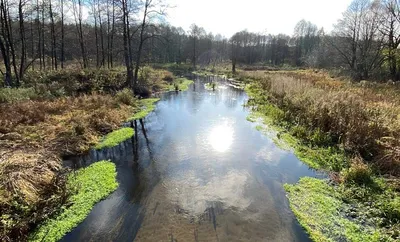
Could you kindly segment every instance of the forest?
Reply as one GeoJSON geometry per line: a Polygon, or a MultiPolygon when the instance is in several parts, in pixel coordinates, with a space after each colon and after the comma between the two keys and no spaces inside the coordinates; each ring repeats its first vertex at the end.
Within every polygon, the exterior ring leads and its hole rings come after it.
{"type": "MultiPolygon", "coordinates": [[[[274,176],[268,173],[282,168],[273,167],[264,175],[280,184],[270,195],[292,214],[278,215],[285,221],[294,218],[312,241],[400,241],[400,49],[400,0],[352,0],[330,31],[305,19],[299,19],[291,35],[239,30],[230,37],[214,33],[194,23],[187,29],[169,24],[169,10],[176,7],[164,0],[0,0],[0,160],[0,241],[62,241],[112,240],[126,233],[121,227],[132,233],[121,240],[140,239],[140,229],[149,224],[157,229],[165,226],[146,220],[163,208],[167,214],[190,216],[190,222],[168,227],[168,238],[175,242],[178,227],[189,228],[191,237],[193,222],[209,217],[218,240],[227,241],[238,240],[246,233],[222,236],[227,231],[241,231],[217,219],[226,211],[238,213],[231,196],[214,191],[208,198],[204,214],[199,215],[174,203],[171,211],[162,206],[172,201],[161,200],[146,207],[153,193],[153,183],[167,185],[171,170],[186,169],[192,159],[207,164],[201,157],[208,151],[189,159],[187,153],[179,156],[183,149],[173,147],[165,154],[168,170],[154,156],[175,139],[157,143],[150,128],[156,123],[168,130],[154,115],[162,116],[167,124],[172,116],[163,116],[183,103],[192,111],[179,110],[188,121],[174,117],[176,124],[197,127],[198,123],[185,116],[188,112],[195,116],[202,107],[195,107],[193,92],[203,100],[215,96],[222,99],[231,94],[229,87],[240,91],[229,103],[235,103],[243,93],[247,98],[242,105],[248,113],[247,121],[279,149],[286,150],[317,174],[297,177],[292,174],[274,176]],[[74,237],[81,226],[97,227],[86,220],[99,203],[111,201],[114,194],[126,193],[122,169],[156,177],[156,182],[148,178],[138,181],[139,186],[147,187],[126,207],[144,206],[137,219],[139,226],[125,221],[124,214],[117,218],[119,224],[110,230],[116,237],[101,237],[84,227],[89,237],[74,237]],[[140,160],[138,143],[143,137],[151,162],[140,160]],[[132,148],[134,157],[128,167],[121,168],[120,159],[128,156],[125,145],[132,148]],[[98,155],[88,165],[80,159],[94,153],[98,155]],[[146,163],[157,171],[149,172],[146,163]],[[117,158],[113,152],[122,153],[117,158]],[[146,209],[154,214],[146,215],[146,209]]],[[[213,166],[204,168],[214,177],[201,176],[188,181],[195,187],[204,178],[204,184],[213,184],[216,191],[225,184],[216,175],[220,170],[213,166]]],[[[223,143],[225,138],[232,142],[235,136],[224,126],[213,133],[211,143],[223,143]]],[[[227,123],[228,118],[217,121],[206,115],[195,118],[211,125],[227,123]]],[[[189,187],[177,201],[197,196],[187,191],[202,191],[189,187]]],[[[246,215],[239,214],[237,220],[250,231],[246,215]]],[[[183,139],[188,148],[204,145],[183,139]]],[[[175,136],[191,136],[190,132],[182,128],[175,136]]],[[[195,228],[194,241],[210,232],[201,235],[200,228],[195,228]]],[[[264,210],[253,204],[243,211],[264,210]]],[[[282,242],[297,239],[298,233],[293,237],[280,237],[282,242]]],[[[211,159],[232,158],[229,152],[211,159]]],[[[242,161],[250,164],[258,152],[242,161]]],[[[232,110],[226,108],[218,116],[229,115],[232,110]]],[[[258,197],[248,191],[250,201],[257,201],[258,197]]],[[[257,220],[253,224],[263,230],[265,225],[257,220]]],[[[252,139],[252,149],[262,141],[252,139]]],[[[224,163],[222,170],[236,170],[224,163]]],[[[165,194],[174,194],[176,188],[170,188],[165,194]]],[[[151,241],[159,241],[153,234],[147,238],[151,241]]],[[[256,240],[256,231],[248,238],[256,240]]],[[[226,194],[238,194],[235,189],[226,194]]],[[[161,136],[171,134],[164,130],[161,136]]]]}

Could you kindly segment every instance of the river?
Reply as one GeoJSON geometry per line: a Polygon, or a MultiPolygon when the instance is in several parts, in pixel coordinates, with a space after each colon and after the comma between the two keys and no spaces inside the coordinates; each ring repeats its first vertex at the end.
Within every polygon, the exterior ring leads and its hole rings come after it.
{"type": "Polygon", "coordinates": [[[212,77],[197,77],[187,92],[171,92],[163,94],[154,111],[141,122],[135,121],[136,136],[117,147],[99,152],[92,151],[90,156],[82,158],[82,162],[91,162],[105,158],[113,160],[117,165],[119,188],[106,199],[97,204],[86,219],[76,228],[65,236],[62,241],[311,241],[299,225],[290,209],[283,188],[283,183],[296,183],[301,176],[319,176],[295,157],[292,152],[281,149],[274,144],[271,138],[256,130],[256,124],[246,121],[249,111],[243,106],[248,98],[244,91],[228,86],[222,78],[212,77]],[[220,82],[216,91],[206,90],[203,84],[211,79],[220,82]]]}

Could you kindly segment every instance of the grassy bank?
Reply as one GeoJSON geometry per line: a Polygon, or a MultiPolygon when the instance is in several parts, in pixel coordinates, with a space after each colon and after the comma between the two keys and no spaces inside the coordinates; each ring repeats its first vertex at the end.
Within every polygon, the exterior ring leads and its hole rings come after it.
{"type": "MultiPolygon", "coordinates": [[[[84,154],[98,144],[97,148],[111,147],[133,135],[133,130],[127,129],[119,130],[122,123],[132,118],[143,118],[155,108],[154,102],[159,99],[138,99],[134,97],[130,89],[122,89],[124,85],[122,70],[115,70],[68,70],[44,73],[29,73],[22,87],[17,89],[0,88],[0,208],[1,212],[0,229],[0,241],[6,241],[15,240],[24,241],[36,225],[59,212],[61,206],[65,204],[69,196],[67,192],[67,178],[68,170],[62,167],[61,157],[84,154]]],[[[139,84],[143,93],[149,93],[167,90],[175,78],[169,71],[144,68],[140,71],[139,84]]]]}
{"type": "Polygon", "coordinates": [[[132,105],[125,104],[126,99],[120,99],[121,95],[93,94],[76,97],[65,97],[48,100],[31,100],[4,104],[0,105],[0,145],[1,149],[0,160],[0,208],[2,213],[0,241],[15,240],[24,240],[31,230],[39,223],[56,213],[67,198],[65,177],[66,171],[61,165],[61,156],[83,154],[99,142],[104,135],[118,129],[122,123],[138,110],[137,101],[131,95],[132,105]]]}
{"type": "Polygon", "coordinates": [[[40,225],[33,235],[29,239],[29,241],[59,241],[64,235],[72,230],[76,226],[86,218],[95,204],[107,196],[117,188],[118,184],[116,180],[116,169],[114,163],[107,161],[102,161],[92,164],[91,166],[79,170],[70,174],[67,179],[67,190],[71,195],[58,214],[47,220],[44,224],[40,225]]]}
{"type": "Polygon", "coordinates": [[[260,117],[268,127],[273,127],[277,132],[276,140],[279,144],[283,140],[293,148],[298,157],[313,168],[325,170],[330,174],[331,180],[330,184],[316,180],[302,180],[299,184],[286,186],[292,208],[301,223],[316,241],[325,240],[335,241],[339,238],[348,241],[373,241],[379,238],[384,240],[399,239],[400,206],[399,199],[399,145],[398,140],[400,128],[399,124],[400,112],[398,106],[399,100],[396,87],[382,84],[372,87],[367,87],[340,80],[333,79],[324,73],[315,73],[310,71],[276,72],[247,71],[239,73],[241,78],[252,82],[247,89],[250,99],[248,103],[254,114],[248,119],[253,121],[260,117]],[[328,189],[330,193],[322,192],[328,189]],[[322,185],[325,189],[319,189],[322,185]],[[340,233],[334,231],[345,231],[340,233]],[[317,188],[313,189],[314,184],[317,188]]]}

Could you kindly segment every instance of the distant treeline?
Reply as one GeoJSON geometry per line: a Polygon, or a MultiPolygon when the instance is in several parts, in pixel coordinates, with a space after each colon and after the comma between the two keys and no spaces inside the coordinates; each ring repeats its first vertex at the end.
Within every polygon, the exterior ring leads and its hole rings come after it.
{"type": "Polygon", "coordinates": [[[20,86],[27,70],[57,70],[77,63],[82,68],[109,68],[125,65],[127,73],[127,84],[137,87],[139,68],[145,63],[191,63],[195,69],[197,65],[215,65],[223,61],[231,60],[234,72],[237,64],[251,64],[260,63],[273,66],[289,65],[293,66],[338,69],[358,80],[367,79],[400,80],[399,68],[400,20],[400,0],[354,0],[334,27],[333,31],[328,34],[311,22],[301,20],[296,26],[292,36],[282,34],[276,35],[244,31],[238,32],[228,39],[218,34],[207,33],[203,28],[193,24],[187,32],[180,28],[174,27],[165,23],[165,15],[168,5],[162,0],[94,0],[90,1],[80,0],[0,0],[0,54],[2,63],[0,70],[6,86],[20,86]]]}

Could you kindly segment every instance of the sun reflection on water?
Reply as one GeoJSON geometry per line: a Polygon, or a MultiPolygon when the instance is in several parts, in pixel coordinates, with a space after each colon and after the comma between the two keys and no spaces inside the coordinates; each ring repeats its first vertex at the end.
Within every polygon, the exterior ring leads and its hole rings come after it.
{"type": "Polygon", "coordinates": [[[225,123],[214,127],[210,132],[208,138],[208,140],[210,144],[216,151],[220,152],[224,152],[228,150],[232,144],[233,142],[233,137],[234,131],[232,127],[226,122],[225,123]]]}

